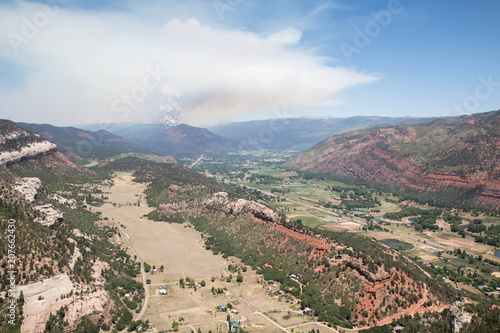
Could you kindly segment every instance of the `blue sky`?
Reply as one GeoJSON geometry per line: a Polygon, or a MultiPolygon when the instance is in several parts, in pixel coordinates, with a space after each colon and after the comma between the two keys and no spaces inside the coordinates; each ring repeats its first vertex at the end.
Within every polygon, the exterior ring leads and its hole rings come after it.
{"type": "Polygon", "coordinates": [[[177,1],[89,1],[55,0],[51,1],[8,1],[0,4],[0,95],[2,102],[0,117],[17,121],[46,122],[61,125],[115,121],[133,121],[144,122],[179,121],[200,126],[230,121],[289,116],[446,116],[488,111],[500,109],[500,67],[497,60],[500,53],[499,25],[500,1],[473,1],[303,1],[199,0],[177,1]],[[35,31],[28,29],[30,24],[35,25],[35,31]]]}

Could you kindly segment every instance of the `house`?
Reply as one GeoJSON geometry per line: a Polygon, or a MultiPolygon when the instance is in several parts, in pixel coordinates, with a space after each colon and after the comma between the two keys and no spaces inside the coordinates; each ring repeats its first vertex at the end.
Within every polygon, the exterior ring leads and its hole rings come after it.
{"type": "Polygon", "coordinates": [[[303,314],[306,315],[312,315],[314,311],[314,310],[308,307],[307,307],[303,310],[303,314]]]}
{"type": "Polygon", "coordinates": [[[163,288],[160,288],[158,291],[159,294],[162,295],[167,295],[167,290],[163,288]]]}
{"type": "Polygon", "coordinates": [[[231,320],[231,325],[232,327],[231,332],[235,332],[237,328],[238,330],[240,327],[240,325],[238,321],[234,319],[231,320]]]}
{"type": "Polygon", "coordinates": [[[336,254],[335,257],[336,260],[338,260],[342,259],[342,254],[336,254]]]}
{"type": "Polygon", "coordinates": [[[130,294],[128,293],[127,292],[124,296],[124,297],[129,298],[130,298],[130,294]]]}
{"type": "Polygon", "coordinates": [[[219,307],[221,311],[225,311],[226,309],[226,304],[221,304],[219,307]]]}
{"type": "Polygon", "coordinates": [[[353,326],[357,326],[358,324],[358,320],[354,317],[350,317],[349,319],[349,323],[353,326]]]}
{"type": "Polygon", "coordinates": [[[404,329],[405,328],[399,325],[395,327],[395,332],[398,333],[403,332],[404,329]]]}
{"type": "Polygon", "coordinates": [[[238,314],[238,310],[234,309],[232,309],[231,308],[230,313],[237,314],[238,314]]]}

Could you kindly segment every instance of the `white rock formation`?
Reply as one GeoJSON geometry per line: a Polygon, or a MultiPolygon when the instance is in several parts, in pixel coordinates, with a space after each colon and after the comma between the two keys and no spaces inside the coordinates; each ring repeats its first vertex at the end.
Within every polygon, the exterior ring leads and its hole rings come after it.
{"type": "Polygon", "coordinates": [[[48,205],[35,206],[34,209],[39,211],[43,213],[45,216],[45,218],[37,218],[35,221],[40,223],[45,226],[52,226],[58,219],[62,219],[63,218],[63,214],[52,207],[52,204],[46,204],[48,205]]]}
{"type": "Polygon", "coordinates": [[[75,244],[75,246],[73,254],[71,260],[69,264],[69,266],[73,271],[76,261],[79,260],[77,259],[82,257],[82,255],[77,245],[77,243],[74,239],[70,238],[68,238],[68,241],[75,244]]]}
{"type": "Polygon", "coordinates": [[[43,141],[41,142],[35,142],[28,145],[24,147],[17,151],[6,151],[0,153],[0,164],[6,164],[10,162],[18,161],[23,158],[28,157],[34,157],[41,154],[46,154],[52,151],[55,151],[57,147],[56,145],[47,141],[43,141]]]}
{"type": "Polygon", "coordinates": [[[97,260],[92,268],[93,272],[92,276],[97,280],[91,285],[74,285],[67,274],[61,274],[40,282],[18,287],[18,290],[23,292],[25,301],[23,309],[25,318],[21,327],[21,333],[34,333],[43,332],[46,323],[51,313],[55,313],[62,306],[68,305],[65,318],[70,324],[68,331],[74,330],[82,317],[88,315],[91,320],[95,322],[102,322],[103,319],[109,316],[111,301],[108,294],[104,289],[104,279],[102,276],[102,270],[109,268],[109,264],[97,260]],[[75,296],[77,291],[80,296],[75,296]],[[72,296],[67,296],[72,292],[72,296]]]}
{"type": "Polygon", "coordinates": [[[463,327],[465,323],[470,323],[472,319],[472,314],[461,309],[457,306],[453,304],[450,308],[451,318],[450,317],[451,323],[451,328],[453,333],[457,333],[460,332],[463,327]]]}
{"type": "Polygon", "coordinates": [[[33,202],[35,199],[35,195],[37,194],[37,190],[42,187],[42,184],[39,178],[35,177],[25,177],[16,183],[14,188],[21,193],[28,202],[33,202]]]}
{"type": "Polygon", "coordinates": [[[55,193],[51,195],[50,199],[51,199],[61,204],[69,206],[70,209],[75,209],[77,208],[75,199],[69,199],[69,200],[60,195],[56,193],[55,193]]]}
{"type": "Polygon", "coordinates": [[[277,222],[279,221],[279,216],[276,212],[262,204],[258,203],[254,201],[249,201],[241,198],[235,201],[230,201],[228,198],[228,193],[224,192],[213,193],[213,196],[206,201],[207,206],[216,206],[220,207],[222,211],[232,214],[239,214],[243,212],[247,211],[251,213],[256,217],[266,221],[277,222]]]}
{"type": "Polygon", "coordinates": [[[72,291],[74,287],[72,282],[67,274],[60,274],[49,279],[23,286],[18,287],[19,292],[23,292],[25,302],[23,307],[24,319],[21,328],[21,332],[43,332],[50,313],[54,313],[62,306],[70,304],[73,300],[70,298],[61,299],[62,295],[66,295],[72,291]]]}

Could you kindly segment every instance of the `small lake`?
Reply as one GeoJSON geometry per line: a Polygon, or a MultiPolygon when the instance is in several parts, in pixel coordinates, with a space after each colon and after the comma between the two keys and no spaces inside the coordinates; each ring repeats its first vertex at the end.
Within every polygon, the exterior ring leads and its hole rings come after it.
{"type": "Polygon", "coordinates": [[[361,215],[368,214],[364,211],[352,210],[350,212],[351,214],[355,214],[356,216],[356,214],[361,215]]]}
{"type": "Polygon", "coordinates": [[[496,250],[495,252],[495,256],[499,258],[500,258],[500,250],[496,250]]]}
{"type": "Polygon", "coordinates": [[[408,243],[395,239],[385,239],[380,241],[396,249],[401,250],[410,250],[414,248],[414,247],[412,244],[408,243]]]}
{"type": "Polygon", "coordinates": [[[84,166],[88,168],[96,166],[100,163],[97,162],[91,162],[93,163],[89,163],[85,165],[84,166]]]}
{"type": "Polygon", "coordinates": [[[383,215],[379,215],[381,216],[376,216],[373,218],[377,221],[381,221],[383,217],[383,215]]]}

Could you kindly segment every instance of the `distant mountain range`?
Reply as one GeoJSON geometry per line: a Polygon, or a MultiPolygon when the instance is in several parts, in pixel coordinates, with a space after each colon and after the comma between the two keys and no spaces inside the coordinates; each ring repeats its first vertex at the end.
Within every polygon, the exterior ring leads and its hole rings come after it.
{"type": "Polygon", "coordinates": [[[241,148],[245,150],[264,149],[295,149],[300,151],[309,148],[333,134],[340,134],[355,130],[386,124],[415,124],[429,122],[438,118],[386,117],[374,117],[325,118],[280,118],[264,120],[238,122],[217,126],[207,128],[214,133],[238,142],[241,148]]]}
{"type": "Polygon", "coordinates": [[[92,131],[84,130],[73,127],[59,127],[47,124],[16,123],[18,126],[26,130],[34,132],[38,134],[46,140],[57,145],[59,152],[63,153],[71,160],[75,162],[84,159],[104,159],[116,155],[124,153],[150,153],[148,150],[129,143],[123,138],[103,130],[92,131]]]}
{"type": "Polygon", "coordinates": [[[217,135],[204,128],[193,127],[188,125],[182,124],[176,126],[172,126],[157,124],[133,124],[129,127],[121,126],[111,126],[111,128],[115,127],[114,133],[122,137],[129,142],[159,154],[167,154],[175,157],[188,156],[198,156],[202,154],[219,154],[237,150],[238,144],[230,139],[217,135]]]}
{"type": "Polygon", "coordinates": [[[318,175],[345,181],[370,184],[439,206],[449,206],[469,208],[479,205],[500,208],[500,111],[491,112],[453,118],[442,118],[429,123],[411,125],[383,126],[355,131],[330,137],[284,164],[285,166],[318,175]]]}

